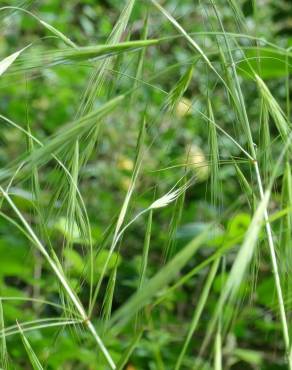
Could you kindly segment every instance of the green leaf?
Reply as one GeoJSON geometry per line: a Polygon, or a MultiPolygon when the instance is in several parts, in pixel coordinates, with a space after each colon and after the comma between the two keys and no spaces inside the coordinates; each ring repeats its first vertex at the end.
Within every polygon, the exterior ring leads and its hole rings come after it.
{"type": "Polygon", "coordinates": [[[242,348],[236,348],[233,352],[233,354],[243,361],[249,363],[253,365],[259,366],[262,365],[263,359],[263,355],[261,352],[253,350],[242,348]]]}
{"type": "Polygon", "coordinates": [[[70,229],[69,227],[67,219],[64,217],[60,217],[56,223],[55,224],[55,228],[59,231],[69,240],[73,242],[77,242],[80,241],[81,237],[80,229],[79,228],[76,222],[75,221],[73,225],[70,229]]]}
{"type": "Polygon", "coordinates": [[[264,47],[260,48],[248,49],[245,53],[245,59],[237,63],[238,73],[247,79],[251,79],[253,75],[255,70],[259,76],[264,79],[270,79],[282,77],[286,76],[288,72],[292,71],[292,57],[287,58],[287,56],[282,52],[271,48],[264,47]],[[287,62],[288,64],[288,68],[286,68],[287,62]]]}

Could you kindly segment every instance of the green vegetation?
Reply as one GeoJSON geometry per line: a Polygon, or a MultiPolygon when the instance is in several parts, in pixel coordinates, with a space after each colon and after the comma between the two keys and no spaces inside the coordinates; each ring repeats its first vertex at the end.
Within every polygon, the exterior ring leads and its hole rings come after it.
{"type": "Polygon", "coordinates": [[[193,370],[292,370],[292,203],[290,74],[292,66],[291,6],[289,0],[198,1],[188,0],[95,0],[63,1],[11,0],[1,2],[0,87],[0,365],[0,369],[193,370]]]}

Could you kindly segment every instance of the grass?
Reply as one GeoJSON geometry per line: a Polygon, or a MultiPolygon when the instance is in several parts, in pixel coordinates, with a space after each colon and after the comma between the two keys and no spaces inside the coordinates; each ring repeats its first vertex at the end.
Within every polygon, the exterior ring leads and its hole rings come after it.
{"type": "MultiPolygon", "coordinates": [[[[15,355],[11,348],[11,336],[19,338],[27,356],[21,361],[36,369],[46,368],[51,355],[33,347],[29,335],[47,330],[59,352],[58,339],[65,331],[73,343],[84,350],[76,368],[90,368],[86,360],[92,353],[101,365],[91,364],[93,369],[129,369],[146,347],[152,355],[143,369],[230,369],[235,355],[253,369],[259,362],[269,370],[267,358],[255,349],[256,359],[239,347],[228,353],[230,337],[236,334],[236,324],[245,309],[254,302],[253,291],[246,287],[246,282],[257,288],[256,275],[261,275],[264,267],[263,280],[271,278],[277,301],[272,311],[278,336],[277,361],[292,370],[292,357],[290,301],[291,248],[291,133],[289,91],[290,50],[249,33],[245,18],[236,2],[227,1],[225,5],[234,15],[239,29],[238,33],[226,31],[222,13],[213,0],[205,10],[208,29],[203,32],[188,33],[183,24],[183,19],[177,19],[167,7],[154,0],[142,3],[143,16],[138,22],[140,29],[136,32],[131,22],[138,4],[135,0],[127,0],[106,42],[96,45],[82,46],[23,6],[3,6],[0,10],[9,19],[17,15],[30,18],[53,37],[55,47],[39,48],[35,41],[0,60],[0,82],[14,84],[13,77],[71,67],[72,78],[81,65],[89,69],[87,82],[69,123],[40,139],[34,124],[14,120],[13,115],[1,113],[0,118],[7,130],[15,130],[24,140],[23,150],[0,169],[1,218],[32,247],[33,275],[57,282],[57,289],[53,292],[29,282],[34,287],[26,297],[2,295],[0,300],[1,364],[3,369],[14,368],[15,355]],[[132,161],[123,164],[129,179],[118,202],[112,202],[102,236],[97,241],[93,231],[99,209],[92,207],[87,192],[90,187],[83,173],[96,158],[97,148],[102,147],[111,130],[120,135],[119,121],[123,119],[129,113],[129,132],[116,141],[122,146],[123,138],[131,137],[130,154],[132,161]],[[192,234],[190,240],[179,245],[178,237],[190,199],[204,181],[209,204],[216,210],[202,228],[192,234]],[[194,136],[201,132],[203,149],[190,161],[190,150],[175,164],[169,162],[165,131],[174,129],[173,136],[180,135],[175,123],[182,124],[189,118],[193,125],[202,124],[201,131],[193,127],[188,131],[194,136]],[[284,107],[262,76],[261,51],[266,45],[286,63],[284,107]],[[151,73],[151,57],[175,42],[189,57],[181,64],[163,65],[157,73],[151,73]],[[175,310],[166,318],[163,314],[166,304],[173,305],[170,297],[187,293],[188,312],[176,338],[171,328],[175,310]],[[30,304],[33,318],[15,317],[13,323],[6,324],[6,306],[10,301],[30,304]],[[12,191],[14,186],[31,192],[32,211],[28,212],[12,191]],[[125,247],[135,233],[138,255],[137,267],[131,271],[131,263],[123,260],[134,256],[125,247]],[[233,216],[241,208],[247,210],[250,217],[248,222],[234,231],[233,216]],[[62,240],[57,238],[52,223],[64,219],[62,240]],[[157,36],[156,21],[176,33],[157,36]],[[230,203],[223,190],[234,180],[240,190],[226,191],[234,201],[230,203]],[[191,96],[197,81],[204,87],[205,96],[191,96]],[[256,106],[250,106],[250,87],[258,92],[256,106]],[[163,339],[165,333],[174,349],[166,355],[163,339]],[[125,270],[131,272],[126,284],[119,281],[125,270]],[[212,47],[206,49],[201,37],[208,37],[212,47]],[[244,80],[241,68],[244,61],[249,81],[244,80]],[[251,49],[257,52],[256,64],[248,55],[251,49]],[[182,114],[177,110],[181,103],[189,105],[182,114]],[[150,172],[155,174],[151,186],[146,183],[150,172]],[[127,284],[131,287],[131,294],[121,293],[127,284]],[[152,167],[152,152],[160,156],[152,167]],[[224,176],[224,166],[232,170],[224,176]],[[71,268],[66,257],[72,255],[71,268]],[[44,176],[54,179],[46,184],[44,176]],[[160,264],[153,262],[158,253],[160,264]],[[97,345],[101,358],[92,343],[97,345]],[[159,104],[154,98],[159,93],[159,104]],[[220,280],[220,290],[215,291],[220,280]],[[195,336],[200,330],[200,339],[195,336]]],[[[273,301],[273,291],[268,291],[266,299],[273,301]]],[[[114,157],[119,148],[112,147],[110,154],[114,157]]],[[[47,368],[63,368],[61,363],[47,368]]],[[[264,326],[264,317],[258,320],[264,326]]],[[[174,304],[179,307],[179,297],[174,304]]]]}

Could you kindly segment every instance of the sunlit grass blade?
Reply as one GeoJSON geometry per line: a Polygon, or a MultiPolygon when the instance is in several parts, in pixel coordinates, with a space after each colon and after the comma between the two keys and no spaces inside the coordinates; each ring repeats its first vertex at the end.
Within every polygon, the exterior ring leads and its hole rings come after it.
{"type": "Polygon", "coordinates": [[[218,328],[215,338],[214,353],[214,370],[222,370],[222,342],[221,333],[218,328]]]}
{"type": "Polygon", "coordinates": [[[0,76],[8,69],[19,56],[23,51],[27,49],[27,47],[24,48],[12,54],[4,59],[0,61],[0,76]]]}
{"type": "MultiPolygon", "coordinates": [[[[6,339],[5,335],[3,335],[1,336],[0,355],[0,364],[3,369],[9,369],[8,353],[7,350],[6,339]]],[[[5,325],[3,309],[2,298],[0,298],[0,332],[2,332],[3,333],[5,329],[5,325]]]]}

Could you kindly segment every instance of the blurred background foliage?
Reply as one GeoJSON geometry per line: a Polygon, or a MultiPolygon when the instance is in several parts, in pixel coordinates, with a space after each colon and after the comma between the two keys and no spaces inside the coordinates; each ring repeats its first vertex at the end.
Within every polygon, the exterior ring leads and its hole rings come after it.
{"type": "MultiPolygon", "coordinates": [[[[80,174],[80,189],[89,213],[94,241],[98,245],[102,242],[109,227],[115,220],[129,185],[134,164],[137,137],[142,118],[145,114],[147,123],[147,145],[152,148],[147,153],[129,214],[133,216],[152,202],[154,189],[157,194],[164,194],[184,174],[186,161],[193,157],[192,166],[198,182],[187,193],[179,226],[173,237],[173,254],[177,251],[214,219],[222,217],[219,228],[213,232],[212,239],[188,264],[186,272],[212,254],[221,240],[238,239],[238,245],[250,222],[251,208],[245,198],[230,156],[240,157],[241,153],[223,136],[219,137],[221,190],[219,206],[211,203],[208,163],[209,152],[206,125],[199,114],[190,113],[186,107],[192,102],[197,110],[204,110],[207,101],[206,90],[214,78],[200,59],[194,66],[193,77],[182,101],[170,115],[162,110],[166,96],[196,57],[181,38],[172,38],[154,47],[147,48],[142,80],[152,85],[141,84],[135,99],[127,101],[124,107],[113,112],[103,128],[102,138],[80,174]]],[[[24,127],[28,124],[36,137],[42,140],[73,119],[93,65],[84,62],[58,66],[12,71],[0,81],[0,113],[24,127]]],[[[241,300],[249,299],[250,303],[241,308],[224,345],[225,369],[285,369],[281,331],[275,308],[274,282],[271,277],[267,250],[262,248],[258,276],[242,288],[241,300]]],[[[178,354],[179,344],[188,327],[196,301],[206,275],[204,268],[180,288],[167,295],[159,306],[153,307],[146,331],[126,367],[127,370],[150,369],[172,369],[178,354]]],[[[59,287],[45,263],[33,263],[41,258],[31,247],[28,241],[2,217],[0,223],[0,292],[3,297],[31,297],[38,296],[58,302],[59,287]]],[[[69,1],[49,0],[23,2],[25,7],[61,31],[80,46],[104,44],[123,6],[121,0],[73,0],[69,1]]],[[[292,45],[292,8],[290,0],[227,1],[219,0],[218,4],[226,31],[251,34],[286,48],[292,45]],[[245,30],[233,14],[232,4],[237,5],[245,19],[245,30]]],[[[46,328],[29,332],[28,336],[35,351],[46,369],[107,369],[89,334],[67,329],[46,328]],[[90,345],[82,346],[85,340],[90,345]]],[[[33,45],[29,56],[48,49],[64,48],[63,44],[31,17],[19,11],[7,10],[1,12],[0,53],[1,59],[28,44],[33,45]]],[[[117,252],[119,267],[113,309],[117,308],[137,289],[146,219],[141,218],[132,226],[122,241],[117,252]]],[[[47,221],[60,254],[64,238],[72,238],[73,248],[64,254],[63,259],[72,284],[86,301],[88,290],[86,278],[81,287],[79,278],[87,263],[83,249],[86,244],[77,228],[67,236],[64,215],[47,221]]],[[[169,0],[162,2],[189,33],[217,30],[216,20],[207,1],[169,0]]],[[[262,48],[261,75],[285,111],[287,107],[285,92],[286,79],[291,67],[285,68],[286,57],[268,49],[262,48]]],[[[147,276],[152,276],[168,258],[163,252],[171,231],[171,219],[176,209],[175,204],[154,214],[150,260],[147,276]]],[[[158,38],[177,34],[175,30],[154,8],[139,0],[135,6],[129,26],[132,39],[140,39],[145,13],[149,12],[149,38],[158,38]]],[[[42,317],[55,317],[61,314],[57,308],[21,300],[2,300],[6,325],[13,325],[16,319],[27,321],[42,317]]],[[[184,365],[185,369],[209,369],[208,361],[194,365],[193,356],[197,353],[222,286],[222,276],[218,276],[184,365]]],[[[0,141],[0,166],[3,167],[25,151],[28,143],[21,132],[1,122],[0,141]]],[[[254,132],[258,132],[258,94],[249,77],[249,66],[243,61],[237,63],[254,132]]],[[[39,224],[33,209],[34,201],[29,183],[24,181],[11,189],[14,201],[33,225],[39,224]]],[[[124,75],[115,73],[115,69],[107,71],[109,80],[117,80],[121,93],[132,87],[138,53],[130,53],[120,61],[124,75]]],[[[233,123],[234,113],[226,109],[224,91],[219,89],[212,100],[217,122],[239,138],[240,133],[233,123]]],[[[7,346],[15,369],[29,369],[28,360],[18,334],[7,337],[7,346]]],[[[40,173],[43,203],[47,208],[58,177],[58,168],[48,167],[40,173]]],[[[129,347],[133,335],[125,329],[118,338],[105,335],[105,342],[111,347],[114,360],[129,347]]],[[[214,37],[205,34],[198,37],[198,41],[210,54],[214,64],[219,63],[214,37]]],[[[101,93],[96,102],[97,106],[115,92],[109,90],[109,84],[104,84],[101,93]]],[[[99,272],[106,258],[105,249],[94,261],[99,272]]],[[[242,161],[241,169],[250,182],[254,182],[249,166],[242,161]]],[[[271,211],[276,211],[281,200],[276,190],[271,203],[271,211]]],[[[2,1],[1,6],[20,5],[18,1],[2,1]]],[[[101,312],[103,303],[101,299],[96,306],[96,315],[101,312]]],[[[107,282],[116,262],[114,257],[109,268],[107,282]]],[[[226,258],[226,266],[235,257],[232,251],[226,258]]],[[[252,59],[258,51],[251,49],[246,54],[252,59]]],[[[282,148],[274,146],[275,154],[282,148]]],[[[271,128],[272,138],[277,136],[271,128]]]]}

